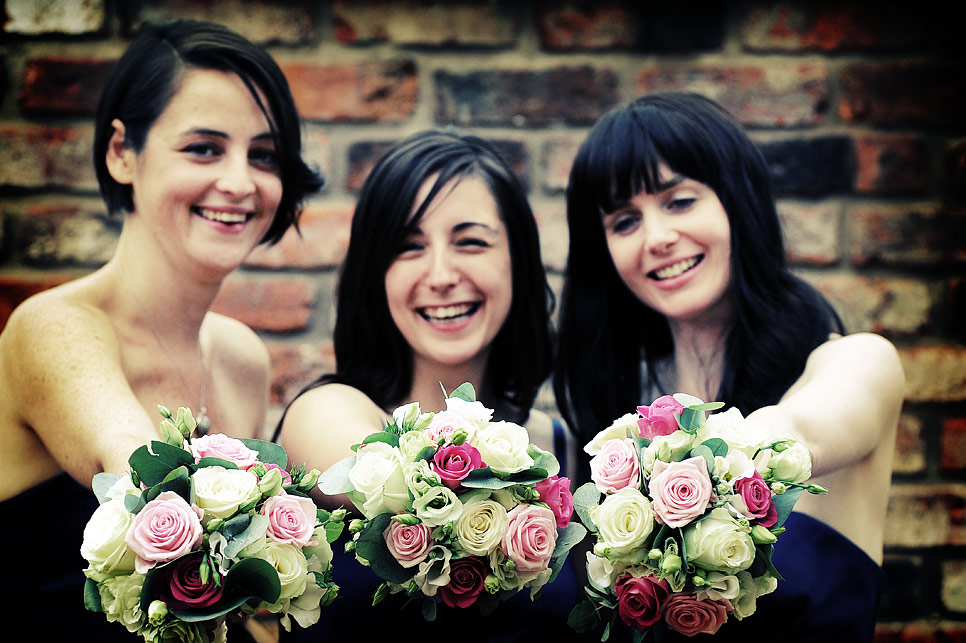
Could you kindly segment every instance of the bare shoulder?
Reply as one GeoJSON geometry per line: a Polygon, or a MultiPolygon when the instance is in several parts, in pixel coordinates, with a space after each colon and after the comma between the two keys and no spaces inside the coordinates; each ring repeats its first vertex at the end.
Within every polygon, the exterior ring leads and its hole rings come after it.
{"type": "Polygon", "coordinates": [[[308,422],[312,424],[335,425],[346,422],[371,426],[376,430],[380,429],[386,417],[386,413],[364,393],[355,387],[338,383],[331,383],[314,388],[301,395],[292,402],[288,408],[284,427],[295,426],[308,422]]]}
{"type": "Polygon", "coordinates": [[[264,343],[253,330],[238,320],[216,313],[208,313],[204,321],[215,350],[211,351],[241,376],[247,376],[254,372],[266,372],[270,364],[269,355],[264,343]]]}
{"type": "Polygon", "coordinates": [[[816,348],[810,356],[805,371],[806,375],[820,375],[837,379],[851,378],[853,382],[857,381],[865,381],[880,387],[888,387],[884,392],[895,393],[904,387],[904,378],[902,366],[897,350],[891,342],[882,336],[872,333],[863,332],[840,337],[833,338],[816,348]]]}

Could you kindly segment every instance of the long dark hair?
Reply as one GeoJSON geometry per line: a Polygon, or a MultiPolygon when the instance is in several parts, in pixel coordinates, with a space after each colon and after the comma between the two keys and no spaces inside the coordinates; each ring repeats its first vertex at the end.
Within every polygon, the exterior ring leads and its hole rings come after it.
{"type": "Polygon", "coordinates": [[[585,441],[621,415],[650,400],[641,400],[645,383],[659,387],[654,362],[675,350],[666,318],[643,304],[625,285],[613,265],[601,217],[643,190],[651,194],[658,184],[658,167],[662,161],[674,172],[706,184],[715,192],[728,215],[731,235],[731,278],[729,293],[735,318],[725,341],[724,374],[715,398],[746,413],[777,401],[803,371],[808,356],[833,330],[841,332],[841,323],[835,312],[819,293],[788,270],[767,167],[757,147],[723,108],[707,98],[691,93],[663,93],[644,96],[601,117],[575,157],[566,194],[570,244],[562,299],[557,371],[553,383],[560,413],[585,441]],[[642,359],[646,368],[646,381],[642,375],[642,359]]]}
{"type": "Polygon", "coordinates": [[[277,242],[291,225],[296,225],[304,198],[322,187],[324,182],[320,174],[306,165],[302,158],[300,121],[288,84],[283,73],[269,54],[243,37],[217,24],[185,20],[178,20],[161,25],[145,24],[119,60],[101,95],[95,121],[94,166],[101,190],[110,214],[134,210],[131,186],[117,183],[108,171],[105,158],[108,144],[114,131],[112,121],[117,118],[125,124],[125,144],[136,152],[142,150],[149,131],[179,88],[185,72],[191,69],[211,69],[236,74],[246,85],[269,123],[277,152],[279,174],[282,184],[282,197],[271,224],[261,242],[277,242]]]}
{"type": "Polygon", "coordinates": [[[363,185],[352,221],[350,243],[342,269],[338,291],[334,342],[337,373],[325,375],[307,388],[331,382],[345,383],[362,391],[385,411],[403,402],[412,387],[413,351],[393,322],[386,297],[385,276],[413,225],[417,225],[431,201],[451,180],[477,176],[486,183],[495,200],[507,233],[511,264],[512,300],[508,316],[492,342],[479,397],[502,418],[519,422],[526,420],[539,388],[549,375],[552,365],[551,315],[553,300],[542,263],[536,224],[521,182],[493,146],[479,137],[427,130],[396,144],[378,161],[363,185]],[[435,176],[432,189],[420,204],[415,201],[422,183],[435,176]]]}

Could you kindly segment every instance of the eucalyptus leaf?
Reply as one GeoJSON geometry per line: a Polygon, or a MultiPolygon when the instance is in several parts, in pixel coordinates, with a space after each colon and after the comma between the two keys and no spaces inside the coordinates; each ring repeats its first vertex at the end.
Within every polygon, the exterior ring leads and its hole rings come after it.
{"type": "Polygon", "coordinates": [[[200,459],[195,468],[197,469],[214,466],[218,466],[227,469],[235,470],[239,468],[236,463],[224,459],[213,457],[205,457],[200,459]]]}
{"type": "Polygon", "coordinates": [[[698,411],[711,411],[719,409],[725,406],[725,403],[721,402],[707,402],[702,404],[689,406],[688,408],[698,411]]]}
{"type": "Polygon", "coordinates": [[[707,467],[710,472],[714,467],[714,455],[711,449],[703,444],[696,446],[691,449],[690,454],[691,457],[702,457],[706,462],[707,467]]]}
{"type": "Polygon", "coordinates": [[[727,456],[729,449],[727,442],[720,438],[711,438],[701,443],[702,445],[708,447],[711,451],[713,456],[719,457],[723,457],[727,456]]]}
{"type": "Polygon", "coordinates": [[[532,468],[537,468],[544,469],[546,473],[545,477],[557,476],[560,470],[560,466],[558,461],[554,454],[543,450],[535,445],[529,444],[527,451],[534,461],[532,468]]]}
{"type": "Polygon", "coordinates": [[[126,509],[131,513],[136,515],[144,507],[145,503],[142,495],[127,494],[124,498],[124,504],[126,509]]]}
{"type": "Polygon", "coordinates": [[[573,496],[574,509],[577,513],[580,520],[590,532],[596,534],[598,531],[590,516],[590,509],[600,504],[601,495],[594,482],[588,482],[577,489],[573,496]]]}
{"type": "Polygon", "coordinates": [[[257,451],[259,455],[257,459],[266,464],[275,464],[285,470],[288,465],[288,458],[284,449],[279,445],[275,443],[251,438],[240,438],[241,442],[245,444],[250,449],[257,451]]]}
{"type": "Polygon", "coordinates": [[[421,460],[429,461],[433,460],[434,456],[436,452],[436,447],[428,446],[421,449],[414,460],[415,463],[421,460]]]}
{"type": "Polygon", "coordinates": [[[225,534],[228,541],[224,549],[224,555],[229,558],[236,558],[241,551],[247,546],[264,538],[269,524],[269,519],[265,516],[261,514],[255,514],[250,517],[250,521],[241,532],[234,535],[225,534]]]}
{"type": "Polygon", "coordinates": [[[677,419],[679,427],[686,432],[694,434],[704,423],[704,412],[695,410],[689,407],[683,410],[677,419]]]}
{"type": "Polygon", "coordinates": [[[265,560],[257,558],[245,558],[235,563],[228,572],[224,581],[223,598],[213,605],[205,608],[197,608],[189,611],[179,610],[171,610],[176,617],[187,622],[195,622],[211,620],[232,612],[246,603],[255,608],[260,602],[275,603],[281,592],[281,585],[278,574],[274,567],[265,560]]]}
{"type": "Polygon", "coordinates": [[[403,568],[389,551],[384,539],[383,533],[392,518],[392,514],[384,513],[372,519],[362,531],[356,544],[356,554],[368,561],[373,572],[381,579],[400,585],[407,583],[416,571],[403,568]]]}
{"type": "Polygon", "coordinates": [[[92,489],[100,505],[108,501],[107,493],[119,479],[123,477],[122,475],[108,472],[101,472],[94,475],[92,479],[92,489]]]}
{"type": "Polygon", "coordinates": [[[89,578],[85,579],[84,592],[84,604],[86,609],[93,612],[103,612],[103,608],[99,590],[96,582],[89,578]]]}
{"type": "Polygon", "coordinates": [[[772,499],[777,512],[777,523],[772,527],[781,527],[786,521],[799,497],[803,494],[804,489],[800,487],[790,487],[782,495],[773,495],[772,499]]]}
{"type": "Polygon", "coordinates": [[[428,622],[432,622],[435,621],[437,612],[437,606],[435,602],[432,598],[427,597],[423,600],[421,609],[423,618],[428,622]]]}
{"type": "Polygon", "coordinates": [[[356,455],[351,455],[335,463],[319,476],[317,486],[324,494],[331,495],[335,495],[344,494],[354,490],[354,488],[349,480],[348,475],[356,460],[356,455]]]}
{"type": "Polygon", "coordinates": [[[362,444],[369,444],[377,442],[382,442],[394,447],[399,447],[399,437],[396,433],[383,432],[379,432],[368,435],[362,442],[362,444]]]}
{"type": "Polygon", "coordinates": [[[554,551],[551,557],[552,559],[565,558],[570,549],[584,539],[587,534],[587,529],[582,525],[572,521],[566,528],[558,529],[558,535],[554,551]]]}
{"type": "Polygon", "coordinates": [[[468,382],[465,382],[458,387],[447,397],[460,399],[467,402],[473,402],[477,401],[475,389],[472,384],[468,382]]]}

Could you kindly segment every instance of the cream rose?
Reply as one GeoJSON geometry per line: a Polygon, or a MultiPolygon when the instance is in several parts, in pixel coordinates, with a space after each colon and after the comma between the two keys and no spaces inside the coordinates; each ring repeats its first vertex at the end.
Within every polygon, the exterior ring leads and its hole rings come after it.
{"type": "Polygon", "coordinates": [[[697,430],[694,443],[699,444],[711,438],[721,438],[729,444],[729,451],[737,450],[746,454],[749,458],[753,458],[756,452],[767,438],[763,430],[757,425],[747,422],[737,408],[730,408],[723,412],[709,415],[703,427],[697,430]]]}
{"type": "Polygon", "coordinates": [[[436,527],[455,520],[460,514],[462,510],[462,501],[447,486],[432,487],[427,493],[414,500],[413,507],[417,517],[425,524],[430,527],[436,527]]]}
{"type": "Polygon", "coordinates": [[[507,473],[515,473],[533,466],[534,462],[531,456],[526,452],[529,445],[529,436],[525,428],[510,422],[495,422],[479,431],[473,444],[480,452],[484,463],[492,470],[507,473]]]}
{"type": "Polygon", "coordinates": [[[683,535],[689,562],[708,570],[726,572],[734,572],[747,569],[755,560],[755,547],[750,535],[750,528],[741,525],[730,514],[726,508],[720,507],[714,509],[706,516],[684,529],[683,535]]]}
{"type": "Polygon", "coordinates": [[[298,596],[304,591],[308,577],[307,561],[300,548],[295,545],[268,540],[255,557],[265,560],[274,567],[279,576],[281,587],[279,602],[298,596]]]}
{"type": "Polygon", "coordinates": [[[484,495],[480,494],[470,499],[463,504],[463,512],[456,521],[454,531],[460,545],[468,553],[475,556],[485,556],[499,545],[508,523],[507,511],[501,504],[490,499],[484,495]]]}
{"type": "Polygon", "coordinates": [[[360,446],[356,461],[347,475],[354,488],[365,496],[365,502],[361,510],[366,517],[371,519],[382,513],[400,513],[407,510],[409,501],[409,491],[403,473],[399,450],[381,441],[360,446]]]}
{"type": "Polygon", "coordinates": [[[427,447],[436,447],[429,434],[424,431],[410,431],[399,436],[399,451],[403,462],[412,463],[417,457],[421,451],[427,447]]]}
{"type": "Polygon", "coordinates": [[[773,479],[785,482],[800,483],[808,480],[811,476],[811,459],[808,449],[799,442],[796,442],[780,453],[772,451],[768,463],[773,479]]]}
{"type": "Polygon", "coordinates": [[[319,571],[323,571],[329,567],[333,558],[333,552],[330,544],[327,540],[325,526],[318,526],[313,533],[312,539],[316,544],[310,544],[302,548],[303,553],[307,559],[311,560],[313,556],[317,559],[320,567],[319,571]]]}
{"type": "Polygon", "coordinates": [[[469,402],[459,398],[448,398],[445,400],[446,406],[446,410],[461,415],[469,421],[479,424],[488,423],[492,419],[493,411],[487,408],[479,401],[469,402]]]}
{"type": "Polygon", "coordinates": [[[647,548],[643,545],[654,529],[655,517],[650,501],[636,488],[627,487],[615,493],[607,496],[601,504],[590,509],[590,516],[599,531],[599,541],[595,548],[595,554],[606,555],[609,559],[630,563],[640,563],[647,554],[647,548]]]}
{"type": "Polygon", "coordinates": [[[228,518],[238,511],[240,507],[261,497],[257,476],[248,471],[222,468],[218,465],[197,470],[193,476],[196,503],[204,512],[205,523],[213,517],[228,518]]]}
{"type": "Polygon", "coordinates": [[[442,479],[431,468],[427,460],[421,460],[420,461],[408,463],[403,466],[403,473],[405,482],[414,499],[422,496],[434,487],[442,486],[442,479]]]}
{"type": "Polygon", "coordinates": [[[136,517],[125,508],[123,496],[99,505],[85,526],[81,548],[81,555],[91,564],[85,574],[95,580],[102,580],[112,575],[132,572],[135,568],[135,554],[128,547],[125,541],[126,536],[136,517]]]}
{"type": "Polygon", "coordinates": [[[611,440],[617,439],[621,440],[628,437],[628,431],[632,437],[639,437],[639,429],[637,421],[639,416],[635,413],[628,413],[615,420],[609,427],[599,432],[589,443],[584,446],[584,451],[591,456],[595,456],[599,454],[604,444],[611,440]]]}

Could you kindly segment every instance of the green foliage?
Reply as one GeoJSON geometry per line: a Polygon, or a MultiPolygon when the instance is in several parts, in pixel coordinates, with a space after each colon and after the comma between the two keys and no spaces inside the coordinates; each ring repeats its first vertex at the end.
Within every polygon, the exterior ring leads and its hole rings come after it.
{"type": "Polygon", "coordinates": [[[782,527],[793,509],[794,505],[805,490],[800,487],[789,487],[784,494],[777,495],[773,495],[773,500],[777,513],[777,523],[772,527],[782,527]]]}
{"type": "Polygon", "coordinates": [[[591,518],[589,512],[591,508],[597,506],[600,502],[601,495],[593,482],[588,482],[577,489],[573,496],[574,509],[580,520],[591,533],[596,534],[598,530],[591,518]]]}
{"type": "Polygon", "coordinates": [[[465,382],[458,387],[447,397],[460,399],[470,403],[477,401],[475,390],[472,384],[468,382],[465,382]]]}
{"type": "Polygon", "coordinates": [[[701,427],[704,421],[704,412],[691,407],[683,409],[677,419],[679,428],[685,432],[693,434],[701,427]]]}
{"type": "Polygon", "coordinates": [[[383,534],[391,519],[391,514],[385,513],[374,517],[360,533],[356,546],[356,554],[368,561],[373,572],[381,579],[397,584],[405,584],[413,575],[416,570],[407,570],[400,565],[387,548],[383,534]]]}
{"type": "Polygon", "coordinates": [[[253,558],[245,558],[235,563],[225,576],[223,598],[210,607],[188,611],[172,610],[173,615],[185,622],[197,622],[211,620],[232,612],[247,603],[253,608],[261,602],[274,603],[279,599],[281,588],[278,574],[272,565],[263,559],[253,558]]]}
{"type": "Polygon", "coordinates": [[[89,578],[85,579],[84,592],[84,604],[86,609],[93,612],[103,612],[103,608],[101,599],[97,584],[96,582],[89,578]]]}
{"type": "Polygon", "coordinates": [[[245,547],[256,542],[264,536],[268,526],[268,518],[260,514],[249,515],[241,514],[226,522],[220,531],[225,536],[227,543],[224,549],[224,555],[230,558],[235,558],[245,547]]]}
{"type": "Polygon", "coordinates": [[[487,467],[483,467],[470,472],[461,482],[464,487],[469,488],[494,490],[507,488],[519,484],[532,485],[545,479],[549,476],[546,470],[538,467],[532,467],[516,473],[510,474],[494,471],[487,467]]]}
{"type": "Polygon", "coordinates": [[[122,475],[106,472],[102,472],[95,475],[92,480],[92,489],[100,505],[108,500],[107,493],[110,489],[119,479],[123,477],[122,475]]]}
{"type": "Polygon", "coordinates": [[[278,444],[261,440],[246,438],[240,438],[241,442],[251,449],[258,452],[258,459],[265,464],[275,464],[285,470],[288,465],[288,459],[285,450],[278,444]]]}
{"type": "Polygon", "coordinates": [[[356,456],[352,455],[341,460],[330,467],[320,475],[317,486],[324,493],[328,495],[335,495],[344,494],[354,490],[352,485],[348,478],[348,474],[355,462],[356,456]]]}
{"type": "Polygon", "coordinates": [[[600,623],[600,619],[596,606],[588,599],[584,599],[573,608],[568,617],[567,622],[570,627],[579,633],[587,633],[592,631],[598,627],[600,623]]]}

